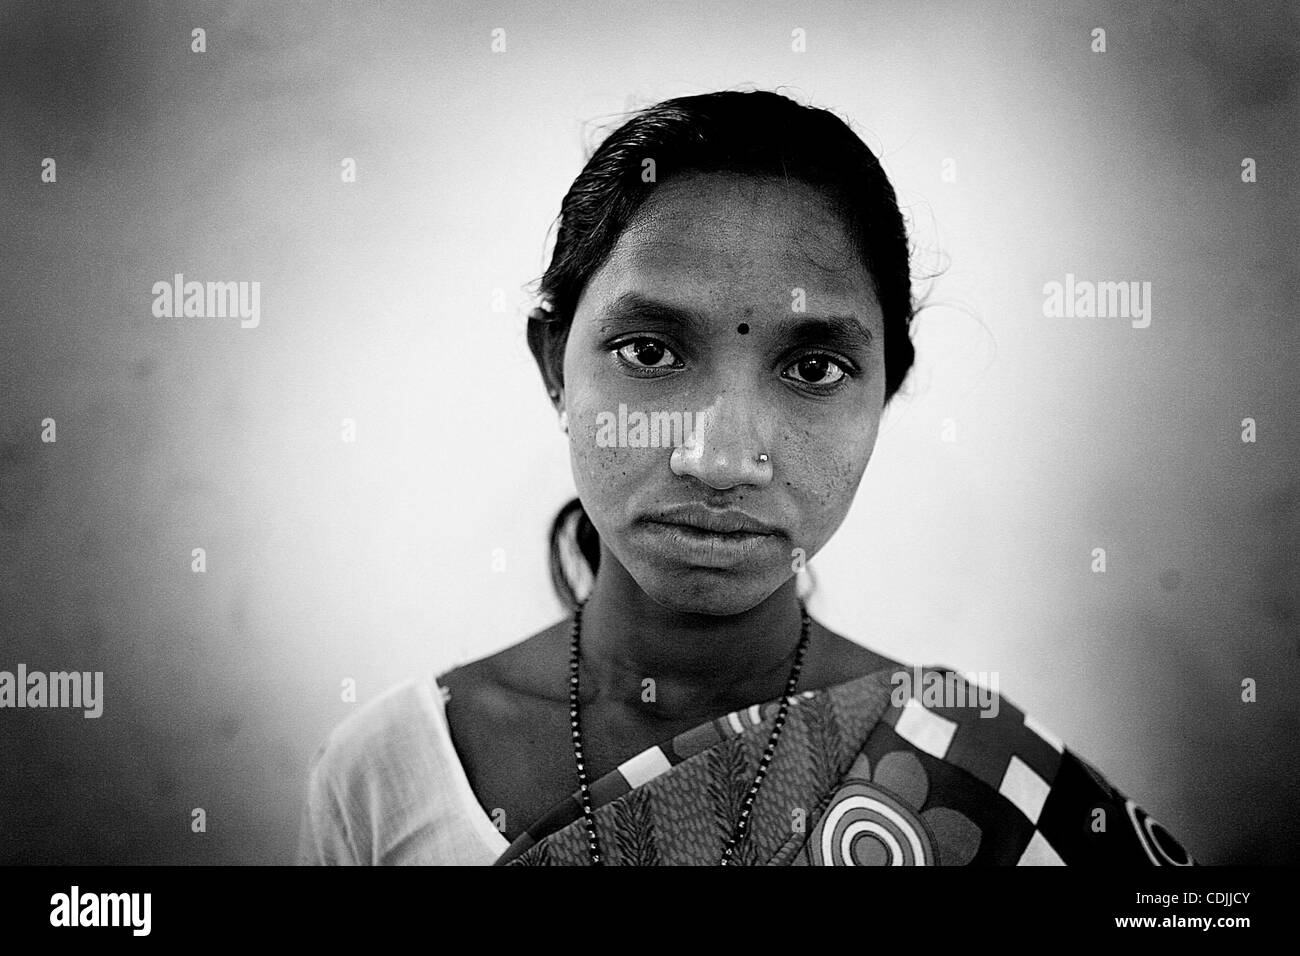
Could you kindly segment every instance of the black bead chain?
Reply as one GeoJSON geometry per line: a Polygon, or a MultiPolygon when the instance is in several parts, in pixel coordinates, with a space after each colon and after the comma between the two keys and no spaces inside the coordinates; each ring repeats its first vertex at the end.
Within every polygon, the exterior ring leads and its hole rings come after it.
{"type": "MultiPolygon", "coordinates": [[[[761,757],[756,775],[742,803],[741,811],[733,833],[723,850],[719,865],[729,865],[737,848],[748,832],[750,818],[755,800],[767,772],[786,721],[791,701],[795,693],[810,635],[810,618],[804,605],[800,600],[801,636],[795,652],[795,658],[768,742],[761,757]]],[[[579,709],[579,652],[582,612],[585,602],[579,602],[575,609],[571,637],[569,693],[571,726],[581,805],[588,835],[589,855],[592,865],[604,865],[597,833],[582,745],[579,709]]]]}

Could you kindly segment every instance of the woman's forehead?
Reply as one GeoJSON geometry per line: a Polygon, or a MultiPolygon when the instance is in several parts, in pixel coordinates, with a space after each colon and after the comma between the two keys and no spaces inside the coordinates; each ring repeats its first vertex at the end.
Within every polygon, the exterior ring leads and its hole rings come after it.
{"type": "Polygon", "coordinates": [[[809,259],[843,267],[859,258],[842,216],[822,192],[800,181],[713,174],[677,178],[656,186],[654,194],[643,203],[614,246],[633,252],[661,256],[705,255],[749,261],[758,253],[796,260],[809,259]]]}
{"type": "Polygon", "coordinates": [[[600,270],[588,281],[587,302],[611,300],[629,288],[685,295],[702,300],[722,298],[765,309],[783,304],[788,310],[794,289],[802,290],[803,298],[836,299],[842,308],[874,300],[871,279],[837,213],[814,188],[798,182],[741,180],[716,175],[662,184],[626,228],[600,270]]]}

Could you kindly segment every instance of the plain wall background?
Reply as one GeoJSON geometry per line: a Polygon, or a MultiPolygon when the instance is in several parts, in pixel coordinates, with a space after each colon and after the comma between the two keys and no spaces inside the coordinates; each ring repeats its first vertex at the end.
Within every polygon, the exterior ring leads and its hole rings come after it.
{"type": "Polygon", "coordinates": [[[528,283],[541,274],[558,203],[601,131],[627,109],[674,95],[754,85],[838,110],[882,157],[915,231],[918,274],[943,270],[915,327],[919,366],[886,422],[849,519],[817,560],[813,613],[839,631],[899,659],[1000,673],[1000,690],[1099,767],[1207,862],[1298,861],[1297,410],[1297,17],[1292,4],[958,3],[49,3],[0,7],[0,669],[104,670],[106,709],[97,721],[69,711],[0,710],[0,862],[288,862],[294,846],[308,759],[326,732],[358,705],[341,701],[341,680],[355,679],[362,704],[390,685],[510,645],[561,616],[546,573],[545,529],[573,488],[565,446],[523,338],[528,283]],[[262,320],[153,318],[151,285],[179,271],[194,280],[260,281],[262,320]],[[1042,285],[1065,277],[1152,282],[1153,320],[1044,318],[1042,285]],[[58,183],[40,183],[42,158],[56,158],[58,183]],[[207,549],[207,573],[190,572],[193,547],[207,549]],[[1092,548],[1107,549],[1107,573],[1091,573],[1092,548]],[[207,30],[207,53],[190,52],[192,28],[207,30]],[[1241,182],[1242,158],[1257,160],[1258,183],[1241,182]],[[1258,442],[1240,441],[1242,418],[1258,421],[1258,442]],[[57,443],[39,441],[43,418],[57,420],[57,443]],[[344,157],[357,160],[357,183],[340,182],[344,157]],[[190,832],[194,807],[207,811],[207,833],[190,832]],[[1107,52],[1091,52],[1092,28],[1106,29],[1107,52]],[[357,420],[357,442],[340,441],[344,417],[357,420]],[[1245,677],[1258,681],[1258,702],[1240,700],[1245,677]],[[505,29],[506,52],[491,52],[492,29],[505,29]],[[793,29],[806,30],[807,52],[791,51],[793,29]]]}

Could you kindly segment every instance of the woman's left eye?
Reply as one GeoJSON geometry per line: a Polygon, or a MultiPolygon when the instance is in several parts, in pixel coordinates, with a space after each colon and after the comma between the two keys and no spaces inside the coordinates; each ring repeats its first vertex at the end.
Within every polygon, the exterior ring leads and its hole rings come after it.
{"type": "Polygon", "coordinates": [[[793,370],[797,371],[800,377],[792,380],[808,385],[825,387],[837,385],[847,374],[844,368],[830,356],[821,354],[811,354],[802,357],[786,369],[786,374],[793,370]]]}
{"type": "Polygon", "coordinates": [[[674,368],[680,365],[675,356],[663,342],[648,338],[638,338],[619,346],[615,351],[619,358],[632,367],[645,369],[656,368],[674,368]]]}

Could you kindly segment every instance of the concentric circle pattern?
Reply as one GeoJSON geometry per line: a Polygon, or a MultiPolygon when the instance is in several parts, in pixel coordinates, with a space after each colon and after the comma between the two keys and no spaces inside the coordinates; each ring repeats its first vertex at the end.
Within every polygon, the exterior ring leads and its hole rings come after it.
{"type": "Polygon", "coordinates": [[[884,791],[864,782],[845,784],[837,793],[816,827],[808,844],[814,865],[883,866],[935,865],[935,853],[933,840],[924,824],[912,810],[884,791]]]}

